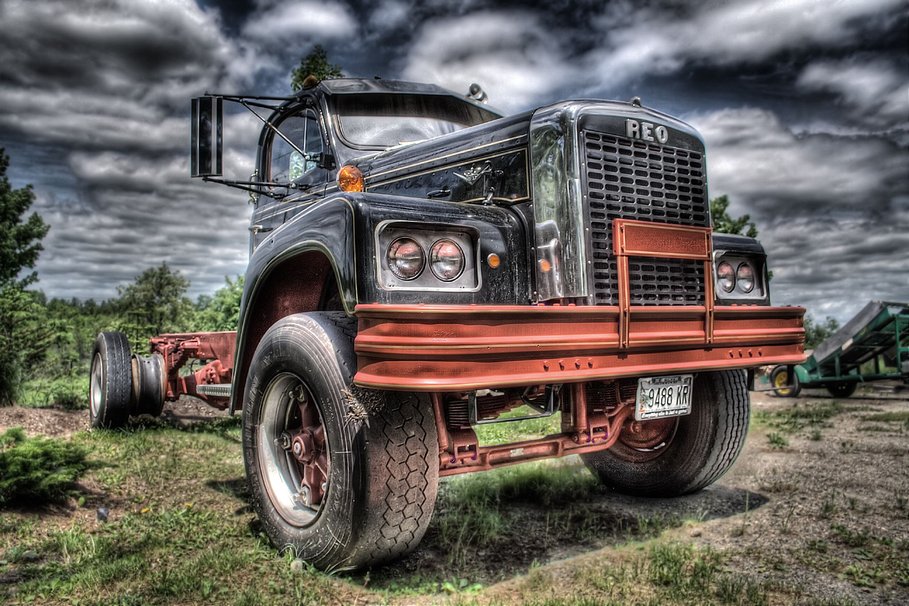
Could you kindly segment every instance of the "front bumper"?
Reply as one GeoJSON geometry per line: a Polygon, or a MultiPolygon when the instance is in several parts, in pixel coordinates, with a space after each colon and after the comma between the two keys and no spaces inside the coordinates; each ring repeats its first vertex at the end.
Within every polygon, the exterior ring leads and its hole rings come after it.
{"type": "Polygon", "coordinates": [[[362,304],[355,307],[360,327],[354,346],[359,360],[354,383],[367,388],[438,392],[576,382],[677,373],[754,367],[773,364],[798,364],[804,361],[803,307],[711,306],[710,313],[702,306],[628,307],[624,316],[619,306],[482,306],[362,304]]]}

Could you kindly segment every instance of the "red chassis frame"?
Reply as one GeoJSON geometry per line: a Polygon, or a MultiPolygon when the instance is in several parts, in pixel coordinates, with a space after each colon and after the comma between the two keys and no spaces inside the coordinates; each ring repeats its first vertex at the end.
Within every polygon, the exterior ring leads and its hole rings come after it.
{"type": "MultiPolygon", "coordinates": [[[[714,306],[711,229],[614,220],[614,253],[618,260],[619,306],[551,305],[505,306],[485,305],[408,305],[362,304],[354,309],[360,325],[354,344],[359,366],[353,382],[362,388],[430,392],[439,434],[441,475],[450,475],[532,460],[600,450],[611,447],[624,431],[633,439],[647,440],[656,422],[636,423],[631,417],[635,398],[625,378],[799,363],[804,361],[803,307],[714,306]],[[567,385],[568,396],[560,399],[564,432],[536,440],[504,445],[480,446],[473,430],[466,424],[451,425],[445,415],[451,402],[463,402],[474,390],[532,386],[539,390],[548,385],[567,385]],[[692,306],[631,306],[629,299],[629,258],[634,256],[693,259],[704,262],[705,304],[692,306]],[[588,401],[589,394],[605,391],[613,394],[610,405],[588,401]]],[[[164,358],[166,400],[174,400],[182,394],[195,395],[222,409],[228,405],[236,332],[163,335],[151,340],[152,350],[164,358]],[[192,374],[180,376],[179,369],[191,358],[208,362],[192,374]]],[[[499,413],[521,403],[499,395],[499,413]]]]}

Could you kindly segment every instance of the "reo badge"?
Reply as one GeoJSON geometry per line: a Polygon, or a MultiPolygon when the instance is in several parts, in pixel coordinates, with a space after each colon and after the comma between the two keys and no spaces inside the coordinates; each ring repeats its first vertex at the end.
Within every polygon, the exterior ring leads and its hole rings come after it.
{"type": "Polygon", "coordinates": [[[668,128],[662,125],[658,125],[645,121],[640,121],[632,119],[626,119],[626,137],[638,139],[651,142],[657,141],[662,144],[665,144],[669,138],[668,128]]]}

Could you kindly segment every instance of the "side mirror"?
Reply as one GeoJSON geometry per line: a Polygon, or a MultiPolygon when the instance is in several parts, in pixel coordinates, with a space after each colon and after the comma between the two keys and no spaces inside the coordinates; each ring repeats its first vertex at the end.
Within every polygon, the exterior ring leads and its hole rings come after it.
{"type": "Polygon", "coordinates": [[[222,176],[222,137],[223,101],[221,97],[204,96],[191,99],[191,152],[190,171],[192,177],[217,176],[222,176]]]}

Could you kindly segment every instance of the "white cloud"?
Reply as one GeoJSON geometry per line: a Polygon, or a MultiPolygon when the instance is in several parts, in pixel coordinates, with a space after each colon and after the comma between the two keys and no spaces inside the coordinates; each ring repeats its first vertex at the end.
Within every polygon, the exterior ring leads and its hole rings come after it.
{"type": "Polygon", "coordinates": [[[820,91],[832,93],[848,107],[855,111],[852,116],[856,122],[868,124],[873,127],[909,126],[909,74],[882,60],[858,60],[853,58],[839,61],[821,61],[811,64],[802,72],[797,81],[797,86],[808,91],[820,91]]]}
{"type": "Polygon", "coordinates": [[[354,34],[357,30],[357,24],[351,13],[345,6],[336,3],[287,1],[289,2],[270,2],[258,9],[244,26],[243,33],[245,38],[274,45],[296,40],[300,42],[306,42],[314,39],[325,39],[354,34]]]}
{"type": "Polygon", "coordinates": [[[384,0],[376,5],[370,15],[369,19],[370,29],[376,29],[382,31],[389,31],[405,24],[412,15],[414,9],[409,3],[398,0],[384,0]]]}
{"type": "Polygon", "coordinates": [[[535,15],[524,12],[481,12],[458,18],[440,18],[424,24],[409,51],[403,75],[407,79],[436,83],[458,92],[466,92],[471,83],[477,82],[488,92],[491,105],[506,110],[525,108],[547,96],[566,82],[565,63],[562,49],[553,33],[547,30],[535,15]]]}
{"type": "Polygon", "coordinates": [[[587,56],[590,70],[598,75],[600,85],[617,81],[632,81],[646,74],[669,74],[696,63],[721,66],[754,63],[764,60],[782,51],[813,47],[838,47],[850,43],[862,20],[877,18],[903,6],[902,0],[870,0],[849,2],[824,0],[744,0],[739,2],[698,4],[694,9],[686,7],[673,10],[645,8],[627,3],[613,4],[594,21],[605,42],[587,56]]]}

